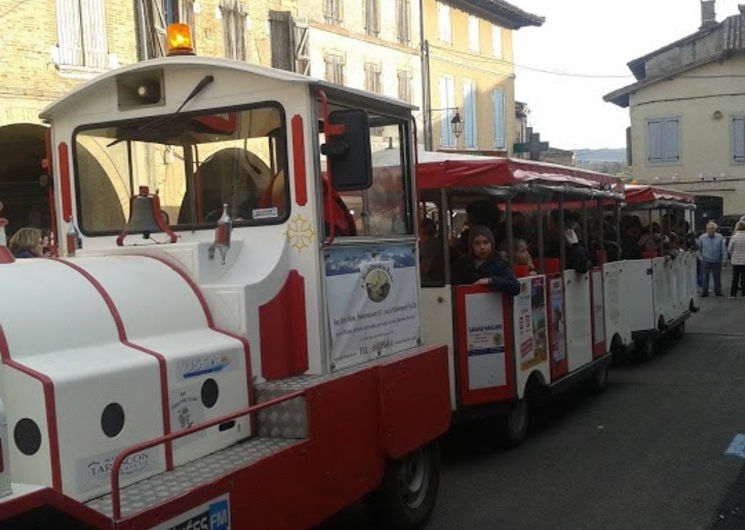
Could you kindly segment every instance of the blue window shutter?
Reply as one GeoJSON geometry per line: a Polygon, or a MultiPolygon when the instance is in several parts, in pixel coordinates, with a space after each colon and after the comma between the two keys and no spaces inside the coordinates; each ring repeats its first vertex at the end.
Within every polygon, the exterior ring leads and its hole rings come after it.
{"type": "Polygon", "coordinates": [[[745,162],[745,117],[740,116],[732,118],[732,130],[733,146],[732,151],[733,161],[738,162],[745,162]]]}
{"type": "Polygon", "coordinates": [[[505,138],[505,111],[504,90],[501,88],[495,88],[492,93],[493,102],[494,140],[494,147],[501,149],[505,148],[506,141],[505,138]]]}
{"type": "Polygon", "coordinates": [[[465,147],[470,148],[476,147],[476,122],[475,95],[474,84],[471,82],[464,82],[463,85],[464,111],[464,118],[465,122],[464,131],[464,143],[465,147]]]}
{"type": "Polygon", "coordinates": [[[663,122],[660,120],[648,120],[647,127],[648,161],[657,162],[663,160],[663,122]]]}

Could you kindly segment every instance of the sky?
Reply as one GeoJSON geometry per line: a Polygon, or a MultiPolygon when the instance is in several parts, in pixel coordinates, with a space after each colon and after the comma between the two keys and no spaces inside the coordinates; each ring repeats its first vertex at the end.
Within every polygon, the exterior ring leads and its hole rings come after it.
{"type": "MultiPolygon", "coordinates": [[[[516,100],[526,102],[530,108],[529,125],[554,147],[565,149],[625,148],[625,131],[629,124],[629,110],[603,101],[602,97],[611,91],[633,83],[634,79],[626,64],[630,61],[697,31],[701,22],[700,0],[508,0],[514,5],[526,11],[545,17],[544,26],[523,28],[513,32],[516,81],[516,100]],[[560,73],[546,73],[537,70],[560,73]]],[[[737,4],[744,0],[717,0],[716,5],[717,22],[738,13],[737,4]]]]}

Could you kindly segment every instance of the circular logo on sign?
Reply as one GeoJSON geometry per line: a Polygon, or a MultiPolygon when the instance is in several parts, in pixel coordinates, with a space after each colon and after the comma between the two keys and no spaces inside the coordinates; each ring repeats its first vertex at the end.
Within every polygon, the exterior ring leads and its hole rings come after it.
{"type": "Polygon", "coordinates": [[[378,303],[386,299],[390,292],[392,279],[389,273],[385,270],[381,268],[372,268],[366,275],[363,283],[368,296],[371,301],[378,303]]]}

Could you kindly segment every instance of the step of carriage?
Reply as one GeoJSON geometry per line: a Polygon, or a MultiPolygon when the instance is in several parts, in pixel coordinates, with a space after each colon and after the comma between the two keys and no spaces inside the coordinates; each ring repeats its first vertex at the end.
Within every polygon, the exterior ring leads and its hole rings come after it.
{"type": "MultiPolygon", "coordinates": [[[[305,397],[301,396],[258,411],[256,419],[256,429],[259,436],[266,436],[293,439],[308,438],[308,428],[307,405],[305,397]]],[[[302,375],[288,378],[269,381],[255,385],[254,390],[257,404],[308,388],[324,380],[329,376],[317,375],[302,375]]]]}
{"type": "MultiPolygon", "coordinates": [[[[283,438],[253,437],[190,462],[120,489],[120,516],[125,517],[137,514],[175,498],[183,496],[205,484],[209,484],[255,463],[265,458],[280,453],[305,441],[283,438]]],[[[113,517],[113,501],[110,493],[85,502],[86,506],[108,517],[113,517]]]]}

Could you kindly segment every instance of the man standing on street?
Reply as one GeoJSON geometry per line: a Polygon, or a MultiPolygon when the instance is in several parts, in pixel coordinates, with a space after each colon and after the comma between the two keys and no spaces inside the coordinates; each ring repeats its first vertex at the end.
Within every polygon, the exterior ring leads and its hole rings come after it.
{"type": "Polygon", "coordinates": [[[710,274],[713,275],[715,296],[723,296],[721,285],[721,269],[727,255],[724,237],[720,234],[716,232],[717,226],[715,222],[709,222],[706,226],[706,232],[699,237],[698,242],[698,256],[701,261],[703,276],[703,289],[701,294],[702,298],[708,296],[709,290],[709,282],[710,274]]]}

